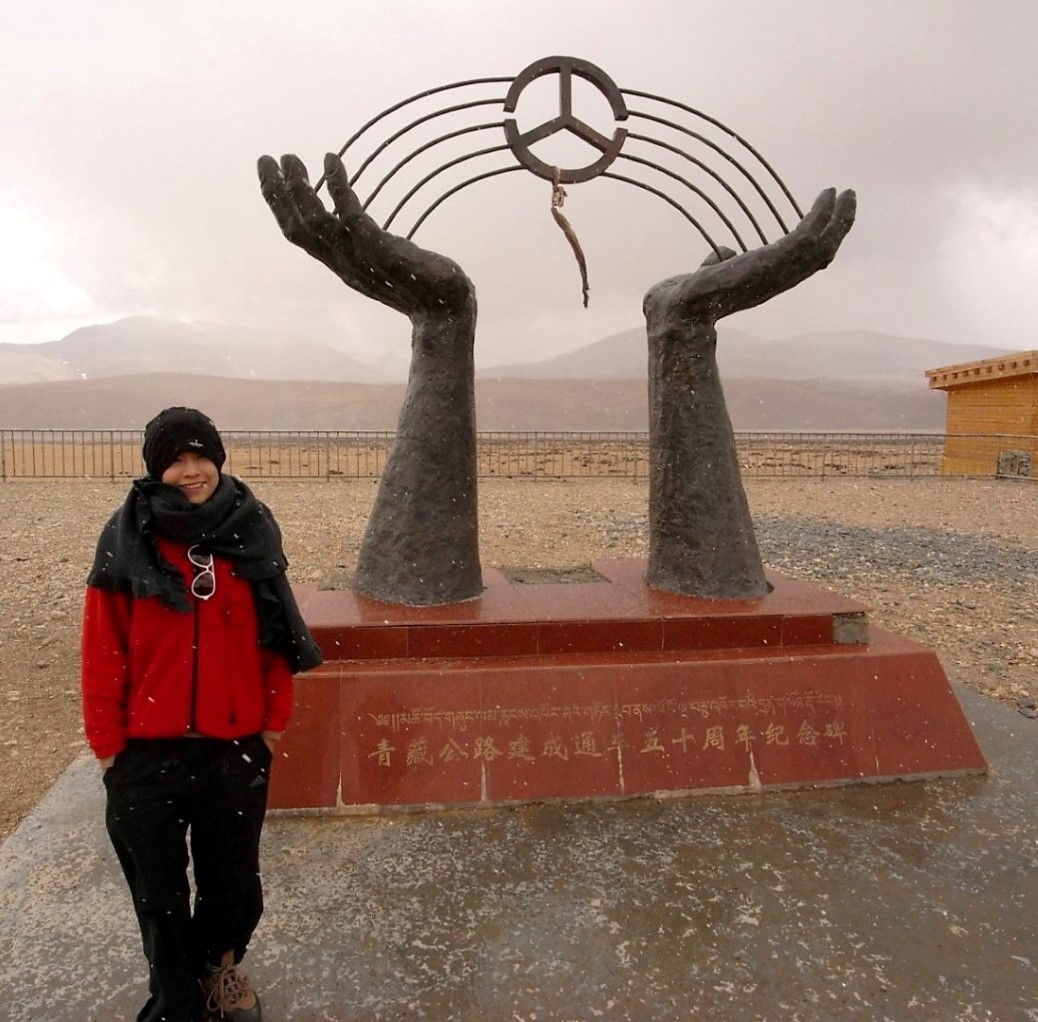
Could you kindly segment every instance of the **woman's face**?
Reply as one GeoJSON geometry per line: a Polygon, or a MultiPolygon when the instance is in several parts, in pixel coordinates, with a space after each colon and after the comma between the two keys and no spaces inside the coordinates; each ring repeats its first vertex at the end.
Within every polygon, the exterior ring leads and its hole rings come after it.
{"type": "Polygon", "coordinates": [[[208,458],[189,452],[184,452],[162,473],[161,482],[178,488],[194,506],[203,504],[214,494],[219,481],[219,472],[215,464],[208,458]]]}

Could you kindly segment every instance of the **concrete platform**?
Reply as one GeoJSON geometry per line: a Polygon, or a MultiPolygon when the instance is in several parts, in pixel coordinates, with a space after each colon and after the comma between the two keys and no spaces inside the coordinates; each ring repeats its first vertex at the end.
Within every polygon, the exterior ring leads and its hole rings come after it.
{"type": "MultiPolygon", "coordinates": [[[[263,840],[268,909],[245,964],[263,997],[267,1022],[419,1019],[506,1022],[558,1020],[917,1020],[1038,1020],[1038,723],[959,688],[957,692],[991,767],[990,776],[797,792],[471,810],[373,817],[271,816],[263,840]]],[[[102,786],[93,761],[83,757],[67,770],[37,809],[0,848],[0,1021],[116,1022],[133,1018],[144,997],[145,969],[126,891],[102,827],[102,786]]]]}

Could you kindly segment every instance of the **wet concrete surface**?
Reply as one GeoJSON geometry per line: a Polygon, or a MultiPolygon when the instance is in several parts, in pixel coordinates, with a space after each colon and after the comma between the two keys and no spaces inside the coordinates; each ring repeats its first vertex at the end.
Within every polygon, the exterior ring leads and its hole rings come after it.
{"type": "MultiPolygon", "coordinates": [[[[271,816],[264,835],[264,874],[268,906],[245,965],[263,999],[265,1020],[487,1020],[509,1022],[568,1020],[1038,1020],[1038,723],[961,688],[957,692],[992,768],[989,777],[806,791],[368,817],[271,816]]],[[[132,1019],[144,998],[146,972],[126,891],[102,826],[103,791],[94,762],[84,757],[67,770],[40,806],[0,848],[0,1021],[55,1019],[82,1022],[132,1019]]]]}

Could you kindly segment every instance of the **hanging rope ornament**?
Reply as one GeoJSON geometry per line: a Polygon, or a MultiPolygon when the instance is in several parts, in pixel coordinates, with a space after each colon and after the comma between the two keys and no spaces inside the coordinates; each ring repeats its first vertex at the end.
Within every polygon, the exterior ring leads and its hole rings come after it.
{"type": "Polygon", "coordinates": [[[582,283],[583,307],[587,309],[589,301],[589,288],[586,261],[579,241],[566,217],[561,213],[561,209],[567,196],[565,189],[561,187],[559,167],[553,167],[553,181],[551,201],[551,213],[555,221],[563,232],[569,243],[576,259],[580,271],[582,283]]]}

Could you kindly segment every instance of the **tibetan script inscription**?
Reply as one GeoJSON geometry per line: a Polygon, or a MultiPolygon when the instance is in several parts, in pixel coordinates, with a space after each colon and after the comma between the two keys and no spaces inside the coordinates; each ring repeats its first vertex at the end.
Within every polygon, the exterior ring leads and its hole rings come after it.
{"type": "Polygon", "coordinates": [[[840,694],[811,690],[793,690],[761,695],[750,692],[705,695],[701,698],[660,698],[614,702],[568,700],[520,705],[501,704],[491,707],[396,705],[388,711],[368,707],[362,717],[356,763],[372,784],[382,783],[419,801],[452,778],[497,799],[519,798],[530,785],[557,784],[562,795],[577,776],[597,793],[622,795],[633,791],[674,790],[703,786],[730,787],[756,785],[760,765],[806,758],[849,756],[853,713],[840,694]]]}
{"type": "Polygon", "coordinates": [[[506,725],[528,721],[601,721],[630,718],[642,720],[664,715],[669,717],[696,716],[703,718],[726,716],[736,712],[754,716],[789,716],[801,712],[811,715],[822,709],[837,713],[842,705],[842,697],[838,694],[809,691],[759,697],[751,693],[741,697],[718,696],[700,700],[663,699],[644,703],[628,702],[615,706],[605,703],[552,705],[548,704],[532,707],[497,707],[486,709],[441,710],[431,706],[384,713],[369,713],[370,722],[377,728],[387,728],[395,732],[405,728],[435,724],[441,729],[464,732],[483,724],[506,725]]]}

